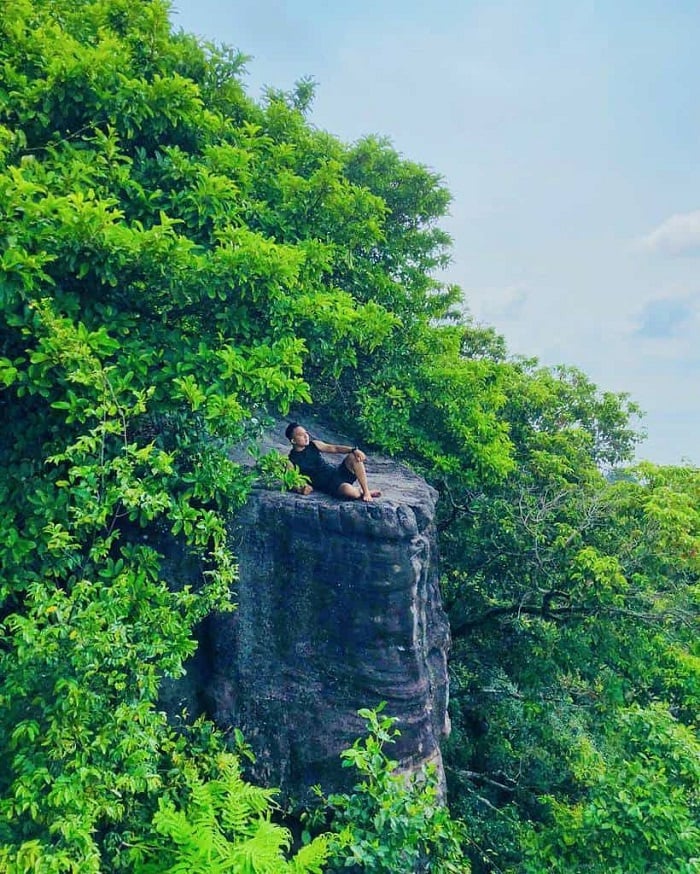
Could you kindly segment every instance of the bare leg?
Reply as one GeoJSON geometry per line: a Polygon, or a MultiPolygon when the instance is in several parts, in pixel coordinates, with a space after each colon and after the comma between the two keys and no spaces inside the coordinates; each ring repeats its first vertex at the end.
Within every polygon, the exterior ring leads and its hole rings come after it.
{"type": "MultiPolygon", "coordinates": [[[[372,501],[374,497],[379,497],[382,492],[370,490],[367,479],[364,463],[358,460],[354,454],[350,453],[345,457],[344,462],[345,466],[350,470],[359,482],[360,489],[360,493],[356,494],[356,498],[360,498],[365,501],[372,501]]],[[[354,492],[358,492],[356,488],[351,486],[354,492]]]]}
{"type": "Polygon", "coordinates": [[[341,497],[356,500],[362,498],[362,493],[360,488],[349,483],[342,483],[338,488],[337,494],[341,497]]]}

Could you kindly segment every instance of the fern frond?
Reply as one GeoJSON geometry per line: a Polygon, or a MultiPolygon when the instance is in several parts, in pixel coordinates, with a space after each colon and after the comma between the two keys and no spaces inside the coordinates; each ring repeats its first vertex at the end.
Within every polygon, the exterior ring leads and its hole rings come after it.
{"type": "Polygon", "coordinates": [[[327,860],[329,855],[328,839],[324,834],[316,838],[309,844],[302,847],[290,861],[289,866],[289,874],[323,874],[323,866],[327,860]]]}
{"type": "Polygon", "coordinates": [[[288,830],[261,818],[258,823],[258,827],[253,835],[245,840],[235,845],[232,855],[236,865],[232,870],[254,874],[280,874],[288,872],[289,868],[282,855],[283,850],[288,850],[291,844],[291,835],[288,830]]]}

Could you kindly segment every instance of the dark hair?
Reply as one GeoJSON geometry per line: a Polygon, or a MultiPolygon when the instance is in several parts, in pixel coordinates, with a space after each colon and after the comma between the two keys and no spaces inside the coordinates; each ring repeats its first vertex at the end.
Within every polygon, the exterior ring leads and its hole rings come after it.
{"type": "Polygon", "coordinates": [[[287,425],[285,431],[285,435],[287,439],[291,441],[295,429],[300,426],[298,422],[292,422],[287,425]]]}

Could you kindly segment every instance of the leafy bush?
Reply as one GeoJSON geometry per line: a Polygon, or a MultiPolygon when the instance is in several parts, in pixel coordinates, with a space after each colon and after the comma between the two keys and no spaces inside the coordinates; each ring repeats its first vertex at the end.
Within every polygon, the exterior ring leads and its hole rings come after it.
{"type": "Polygon", "coordinates": [[[397,771],[398,763],[390,759],[384,750],[385,744],[393,743],[400,732],[394,727],[396,718],[381,715],[381,706],[375,710],[363,709],[357,712],[367,721],[368,737],[356,740],[351,748],[343,752],[344,766],[355,769],[361,778],[351,793],[330,795],[325,801],[333,813],[330,841],[330,871],[358,870],[372,874],[414,874],[418,871],[428,871],[434,874],[465,873],[470,870],[461,849],[465,834],[462,826],[451,818],[443,799],[434,766],[427,766],[421,774],[407,775],[397,771]]]}

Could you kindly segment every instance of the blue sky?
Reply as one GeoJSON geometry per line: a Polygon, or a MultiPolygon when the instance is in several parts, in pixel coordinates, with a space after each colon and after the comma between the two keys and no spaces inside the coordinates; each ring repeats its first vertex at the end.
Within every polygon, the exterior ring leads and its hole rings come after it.
{"type": "Polygon", "coordinates": [[[402,154],[441,173],[455,198],[445,227],[454,238],[454,259],[445,277],[461,286],[473,317],[504,334],[512,352],[538,357],[545,364],[567,363],[581,367],[602,389],[627,392],[645,409],[648,437],[638,455],[660,463],[700,462],[700,78],[697,74],[700,6],[694,2],[531,0],[431,0],[356,0],[351,4],[314,0],[173,0],[174,25],[250,54],[247,82],[254,96],[264,84],[287,89],[305,75],[319,83],[310,121],[350,142],[370,133],[386,135],[402,154]]]}

